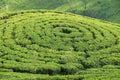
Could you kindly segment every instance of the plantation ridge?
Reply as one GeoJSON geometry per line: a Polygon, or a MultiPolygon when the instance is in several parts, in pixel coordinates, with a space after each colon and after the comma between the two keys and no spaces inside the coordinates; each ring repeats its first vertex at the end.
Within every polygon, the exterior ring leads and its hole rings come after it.
{"type": "MultiPolygon", "coordinates": [[[[24,11],[11,12],[7,13],[1,14],[0,19],[0,80],[119,80],[120,78],[120,25],[112,23],[97,19],[87,17],[70,13],[57,11],[47,10],[26,10],[24,11]]],[[[25,0],[20,0],[23,1],[25,0]]]]}
{"type": "Polygon", "coordinates": [[[17,10],[32,10],[30,9],[38,10],[42,9],[53,10],[62,11],[71,12],[73,13],[82,15],[91,17],[100,19],[112,22],[119,23],[120,23],[120,0],[0,0],[0,12],[19,11],[17,10]]]}

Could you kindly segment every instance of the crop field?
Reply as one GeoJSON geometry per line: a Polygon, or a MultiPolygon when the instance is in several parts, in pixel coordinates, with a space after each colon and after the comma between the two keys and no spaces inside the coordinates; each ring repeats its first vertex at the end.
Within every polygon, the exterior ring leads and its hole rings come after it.
{"type": "Polygon", "coordinates": [[[120,26],[119,24],[115,24],[92,18],[82,16],[64,12],[54,11],[38,11],[32,10],[30,11],[23,11],[15,12],[4,14],[0,16],[0,80],[120,80],[120,26]]]}
{"type": "Polygon", "coordinates": [[[88,16],[90,17],[104,20],[116,23],[120,23],[120,0],[0,0],[0,14],[6,12],[10,11],[10,12],[14,11],[25,10],[42,10],[40,9],[53,10],[69,12],[81,15],[88,16]]]}

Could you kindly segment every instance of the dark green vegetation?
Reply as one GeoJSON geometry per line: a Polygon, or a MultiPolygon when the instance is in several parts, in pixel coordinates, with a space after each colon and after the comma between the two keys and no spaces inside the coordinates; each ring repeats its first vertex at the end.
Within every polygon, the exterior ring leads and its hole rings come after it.
{"type": "Polygon", "coordinates": [[[107,23],[100,20],[94,19],[73,14],[54,11],[21,11],[19,12],[9,13],[5,14],[0,17],[0,79],[3,80],[119,80],[120,78],[120,26],[119,24],[107,23]]]}
{"type": "Polygon", "coordinates": [[[49,9],[61,11],[65,11],[74,13],[83,15],[92,17],[101,19],[114,22],[120,23],[120,0],[0,0],[0,12],[12,11],[21,10],[29,10],[33,9],[37,10],[42,9],[49,9]]]}

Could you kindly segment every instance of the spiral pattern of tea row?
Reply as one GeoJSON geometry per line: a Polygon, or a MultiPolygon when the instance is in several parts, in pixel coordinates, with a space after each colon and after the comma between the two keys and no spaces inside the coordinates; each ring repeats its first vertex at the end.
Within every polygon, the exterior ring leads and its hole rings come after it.
{"type": "Polygon", "coordinates": [[[0,61],[2,65],[0,67],[6,68],[7,69],[11,69],[16,72],[40,73],[49,74],[71,74],[75,73],[77,71],[76,69],[79,65],[80,68],[82,65],[78,63],[78,61],[73,60],[74,64],[74,68],[72,66],[73,72],[69,72],[69,70],[66,70],[66,65],[68,66],[67,62],[72,62],[72,60],[66,59],[67,58],[71,58],[69,57],[75,56],[73,59],[78,59],[80,58],[76,57],[80,55],[77,53],[83,53],[99,51],[105,49],[110,48],[114,46],[119,45],[119,38],[118,34],[115,33],[115,30],[110,30],[108,26],[103,23],[103,25],[97,25],[96,23],[92,23],[92,21],[88,21],[88,23],[84,20],[88,20],[82,17],[71,14],[68,14],[56,12],[45,12],[43,11],[39,12],[35,11],[31,12],[22,12],[10,14],[1,18],[0,25],[0,61]],[[53,68],[48,69],[48,66],[50,66],[53,68]],[[62,73],[62,70],[67,72],[66,73],[62,73]],[[72,53],[73,54],[68,54],[68,53],[72,53]],[[65,61],[61,60],[66,60],[66,63],[65,61]]]}

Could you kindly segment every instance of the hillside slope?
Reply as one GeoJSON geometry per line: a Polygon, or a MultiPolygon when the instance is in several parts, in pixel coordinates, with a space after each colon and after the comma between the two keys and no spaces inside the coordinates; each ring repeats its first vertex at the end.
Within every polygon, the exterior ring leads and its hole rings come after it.
{"type": "Polygon", "coordinates": [[[85,7],[85,3],[80,0],[1,0],[0,3],[0,12],[8,11],[23,10],[24,8],[24,10],[28,9],[26,10],[37,9],[49,9],[61,11],[66,11],[74,13],[83,15],[87,16],[101,19],[114,22],[120,23],[120,1],[118,0],[85,0],[87,1],[86,4],[86,9],[85,7]]]}
{"type": "Polygon", "coordinates": [[[107,23],[100,20],[95,19],[81,16],[69,13],[66,13],[54,11],[19,11],[21,12],[8,13],[1,16],[0,17],[0,79],[3,80],[105,80],[119,80],[120,78],[120,25],[118,25],[111,23],[107,23]]]}

